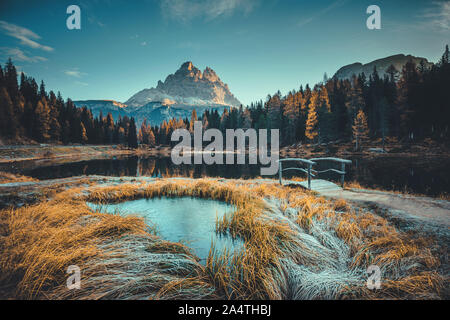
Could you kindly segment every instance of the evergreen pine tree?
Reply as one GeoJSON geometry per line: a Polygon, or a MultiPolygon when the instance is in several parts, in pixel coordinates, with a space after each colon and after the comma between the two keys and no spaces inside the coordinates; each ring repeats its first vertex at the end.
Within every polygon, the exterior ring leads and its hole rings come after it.
{"type": "Polygon", "coordinates": [[[33,132],[35,136],[34,136],[38,141],[43,142],[47,141],[50,137],[49,133],[50,127],[50,110],[47,102],[44,97],[44,99],[39,100],[34,112],[35,118],[34,128],[33,132]]]}
{"type": "Polygon", "coordinates": [[[326,86],[322,85],[317,93],[319,94],[317,102],[317,108],[316,108],[318,115],[318,126],[319,130],[318,132],[319,142],[331,139],[333,122],[331,111],[331,107],[329,99],[328,91],[326,86]]]}
{"type": "Polygon", "coordinates": [[[296,102],[297,94],[290,93],[286,98],[284,102],[284,107],[283,109],[284,115],[287,120],[286,132],[285,136],[287,143],[291,144],[291,143],[295,142],[296,134],[296,126],[297,128],[300,113],[299,106],[296,102]]]}
{"type": "Polygon", "coordinates": [[[440,61],[440,65],[443,66],[448,65],[450,62],[449,51],[449,47],[447,44],[443,55],[440,61]]]}
{"type": "MultiPolygon", "coordinates": [[[[5,85],[4,73],[2,68],[0,64],[0,88],[4,87],[5,85]]],[[[23,76],[23,73],[22,74],[23,76]]]]}
{"type": "Polygon", "coordinates": [[[54,141],[60,141],[61,137],[61,127],[59,121],[59,116],[60,110],[57,98],[53,91],[50,91],[49,97],[50,117],[50,124],[49,122],[50,127],[49,132],[50,138],[54,141]]]}
{"type": "Polygon", "coordinates": [[[136,127],[135,121],[134,118],[131,118],[128,133],[128,147],[133,148],[137,148],[138,146],[136,127]]]}
{"type": "Polygon", "coordinates": [[[15,138],[17,134],[17,120],[14,113],[13,103],[6,89],[0,87],[0,132],[2,136],[6,136],[8,137],[15,138]]]}
{"type": "Polygon", "coordinates": [[[9,58],[5,66],[5,76],[4,74],[5,81],[5,85],[8,93],[13,103],[13,105],[18,102],[19,96],[19,89],[17,79],[17,72],[15,67],[13,63],[12,62],[11,58],[9,58]]]}
{"type": "Polygon", "coordinates": [[[104,143],[108,144],[112,144],[113,142],[114,125],[114,121],[111,113],[109,112],[105,120],[104,130],[105,134],[105,139],[104,143]]]}

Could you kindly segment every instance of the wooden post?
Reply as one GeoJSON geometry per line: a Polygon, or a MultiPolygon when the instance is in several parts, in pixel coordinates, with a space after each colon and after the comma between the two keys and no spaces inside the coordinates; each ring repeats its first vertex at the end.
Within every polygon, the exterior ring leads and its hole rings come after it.
{"type": "Polygon", "coordinates": [[[282,164],[280,160],[279,162],[279,182],[281,186],[282,184],[282,164]]]}
{"type": "Polygon", "coordinates": [[[311,169],[312,165],[310,164],[308,164],[308,175],[307,173],[308,177],[307,177],[308,179],[308,189],[311,190],[311,169]]]}
{"type": "Polygon", "coordinates": [[[343,161],[341,164],[341,170],[343,173],[341,176],[341,187],[344,188],[345,171],[345,164],[343,161]]]}

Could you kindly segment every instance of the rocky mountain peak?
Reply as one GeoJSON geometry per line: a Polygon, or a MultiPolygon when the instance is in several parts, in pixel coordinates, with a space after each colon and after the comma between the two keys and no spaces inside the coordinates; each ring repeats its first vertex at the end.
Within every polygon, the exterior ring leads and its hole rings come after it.
{"type": "Polygon", "coordinates": [[[181,67],[179,68],[182,69],[186,69],[190,71],[194,68],[195,68],[192,62],[190,61],[186,61],[188,62],[183,63],[181,67]]]}
{"type": "Polygon", "coordinates": [[[164,82],[158,81],[156,88],[145,89],[132,96],[126,103],[132,106],[142,106],[150,102],[160,102],[166,99],[174,102],[173,104],[200,106],[215,105],[238,106],[241,104],[230,91],[228,85],[223,83],[214,70],[207,66],[203,72],[196,67],[191,61],[187,61],[173,74],[168,75],[164,82]]]}
{"type": "Polygon", "coordinates": [[[183,63],[181,67],[176,71],[174,75],[169,75],[166,79],[166,83],[168,80],[170,81],[174,79],[177,80],[185,78],[191,78],[195,81],[201,80],[203,76],[201,71],[192,64],[193,63],[189,61],[184,63],[183,63]]]}
{"type": "Polygon", "coordinates": [[[220,81],[220,79],[217,75],[214,70],[209,67],[206,67],[203,73],[203,78],[211,82],[216,82],[220,81]]]}

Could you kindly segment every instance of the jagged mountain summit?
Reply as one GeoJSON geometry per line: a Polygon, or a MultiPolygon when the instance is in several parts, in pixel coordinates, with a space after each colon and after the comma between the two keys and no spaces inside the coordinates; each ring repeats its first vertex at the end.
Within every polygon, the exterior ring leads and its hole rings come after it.
{"type": "Polygon", "coordinates": [[[156,88],[145,89],[132,96],[129,100],[124,103],[111,100],[91,100],[73,101],[77,107],[81,107],[85,106],[92,110],[93,116],[98,116],[101,112],[105,115],[110,112],[115,120],[122,116],[134,117],[139,126],[146,119],[151,125],[160,125],[164,120],[168,120],[172,118],[189,118],[194,108],[200,116],[206,110],[217,110],[221,114],[224,109],[231,107],[237,107],[241,105],[240,101],[230,92],[228,85],[223,83],[213,69],[208,67],[202,72],[190,62],[186,62],[175,73],[168,76],[164,82],[159,81],[156,88]]]}
{"type": "Polygon", "coordinates": [[[132,97],[124,103],[134,107],[143,106],[151,102],[160,102],[165,105],[202,106],[230,106],[237,107],[241,105],[240,101],[232,94],[227,84],[224,84],[212,68],[207,67],[203,72],[194,66],[189,60],[183,64],[175,73],[168,76],[164,82],[158,81],[156,88],[144,89],[132,96],[132,97]]]}
{"type": "Polygon", "coordinates": [[[346,79],[350,79],[354,75],[358,75],[364,72],[367,77],[373,72],[375,66],[379,75],[382,79],[386,73],[386,70],[392,65],[400,72],[406,63],[411,60],[417,65],[418,65],[423,61],[425,67],[430,68],[433,64],[425,58],[417,57],[410,55],[399,54],[376,60],[366,64],[358,63],[347,65],[339,69],[334,76],[336,78],[341,80],[346,79]]]}

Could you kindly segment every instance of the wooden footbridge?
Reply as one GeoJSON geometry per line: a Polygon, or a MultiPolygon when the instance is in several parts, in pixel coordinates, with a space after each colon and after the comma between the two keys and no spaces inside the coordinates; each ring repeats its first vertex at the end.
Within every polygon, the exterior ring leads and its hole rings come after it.
{"type": "Polygon", "coordinates": [[[353,163],[349,160],[337,158],[329,158],[316,158],[310,159],[292,158],[282,159],[278,160],[279,164],[279,181],[281,185],[283,184],[282,175],[283,171],[292,170],[300,171],[306,173],[307,177],[306,181],[299,182],[295,182],[289,181],[290,184],[297,184],[310,190],[321,192],[320,191],[342,190],[344,185],[345,173],[346,175],[345,165],[353,163]],[[319,179],[311,179],[321,174],[327,172],[333,172],[340,175],[340,186],[330,181],[319,179]],[[323,162],[334,162],[340,164],[340,170],[331,168],[319,171],[312,169],[318,162],[323,162]],[[283,162],[295,162],[299,163],[304,167],[291,167],[283,168],[283,162]]]}

